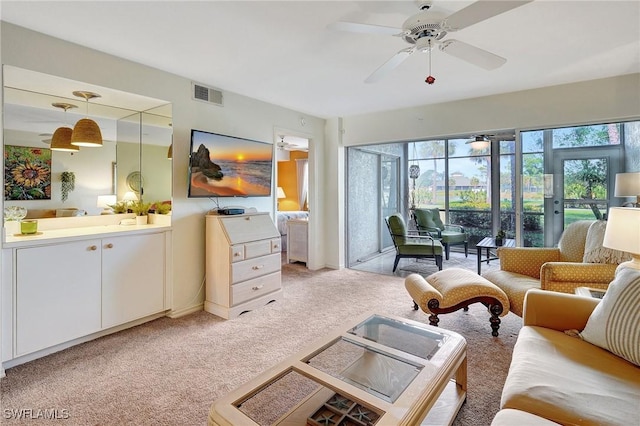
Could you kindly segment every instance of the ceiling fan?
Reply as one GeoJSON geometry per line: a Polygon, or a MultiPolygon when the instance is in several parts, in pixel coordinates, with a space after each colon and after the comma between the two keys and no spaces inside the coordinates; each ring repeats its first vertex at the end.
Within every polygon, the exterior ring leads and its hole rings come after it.
{"type": "Polygon", "coordinates": [[[303,151],[307,152],[308,150],[308,146],[300,143],[301,144],[297,143],[289,142],[285,141],[285,136],[279,136],[281,140],[277,142],[277,147],[279,150],[294,151],[303,151]]]}
{"type": "MultiPolygon", "coordinates": [[[[370,33],[396,36],[401,38],[412,46],[399,51],[369,76],[364,82],[371,83],[379,81],[411,55],[416,52],[430,52],[437,44],[440,50],[453,56],[487,70],[496,69],[505,63],[506,59],[485,50],[455,39],[444,39],[449,32],[454,32],[533,1],[534,0],[512,1],[480,0],[444,18],[440,13],[428,10],[432,7],[432,1],[419,1],[419,7],[420,11],[406,19],[401,29],[390,27],[359,23],[339,21],[331,24],[327,27],[334,30],[362,33],[370,33]]],[[[431,84],[436,80],[430,75],[425,82],[431,84]]]]}

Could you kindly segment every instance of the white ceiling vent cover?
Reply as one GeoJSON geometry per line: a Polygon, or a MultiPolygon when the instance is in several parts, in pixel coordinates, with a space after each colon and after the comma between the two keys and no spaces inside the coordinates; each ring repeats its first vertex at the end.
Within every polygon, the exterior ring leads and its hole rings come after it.
{"type": "Polygon", "coordinates": [[[197,83],[192,83],[192,99],[214,104],[219,106],[223,106],[223,94],[220,90],[205,86],[201,84],[197,83]]]}

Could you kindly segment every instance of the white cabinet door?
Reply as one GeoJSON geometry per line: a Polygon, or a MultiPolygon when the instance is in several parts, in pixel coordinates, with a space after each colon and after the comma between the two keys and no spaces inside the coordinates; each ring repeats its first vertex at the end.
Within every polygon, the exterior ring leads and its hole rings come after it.
{"type": "Polygon", "coordinates": [[[165,237],[163,233],[156,234],[116,237],[102,240],[103,261],[102,266],[102,328],[107,328],[149,315],[163,311],[165,307],[164,293],[165,289],[165,237]]]}
{"type": "Polygon", "coordinates": [[[100,330],[100,281],[101,255],[100,240],[90,240],[49,246],[16,249],[16,355],[20,356],[83,336],[100,330]]]}

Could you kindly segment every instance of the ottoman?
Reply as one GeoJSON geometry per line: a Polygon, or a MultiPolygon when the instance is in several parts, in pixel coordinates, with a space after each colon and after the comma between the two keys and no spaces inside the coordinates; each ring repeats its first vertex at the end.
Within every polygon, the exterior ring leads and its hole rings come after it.
{"type": "Polygon", "coordinates": [[[437,326],[439,321],[438,315],[452,312],[462,309],[467,310],[470,304],[479,302],[486,305],[491,315],[490,322],[493,336],[497,336],[500,323],[500,316],[506,315],[509,311],[509,303],[507,295],[494,284],[477,274],[468,270],[459,268],[450,268],[435,273],[425,278],[417,274],[411,274],[405,280],[405,287],[413,299],[415,311],[419,307],[426,313],[430,313],[429,320],[431,325],[437,326]]]}

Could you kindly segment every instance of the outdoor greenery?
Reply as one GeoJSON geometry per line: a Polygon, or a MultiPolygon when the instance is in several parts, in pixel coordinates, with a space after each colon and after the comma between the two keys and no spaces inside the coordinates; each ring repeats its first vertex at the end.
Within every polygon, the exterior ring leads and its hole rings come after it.
{"type": "MultiPolygon", "coordinates": [[[[474,151],[461,140],[436,140],[413,143],[409,149],[410,155],[409,164],[419,164],[421,171],[419,177],[410,183],[412,204],[418,207],[438,207],[443,211],[448,197],[449,222],[464,226],[473,244],[490,234],[493,227],[491,212],[491,183],[489,173],[492,165],[489,149],[474,151]],[[449,175],[445,175],[445,161],[448,162],[449,175]]],[[[607,181],[608,165],[605,159],[599,160],[567,160],[563,171],[565,224],[584,219],[602,219],[607,207],[607,181]]],[[[543,131],[529,132],[523,157],[523,232],[526,246],[542,246],[544,225],[544,178],[543,131]]],[[[554,148],[602,146],[620,143],[620,124],[608,125],[584,126],[551,130],[554,148]]],[[[500,142],[500,183],[501,215],[499,227],[514,235],[515,231],[515,183],[514,142],[500,142]]]]}

